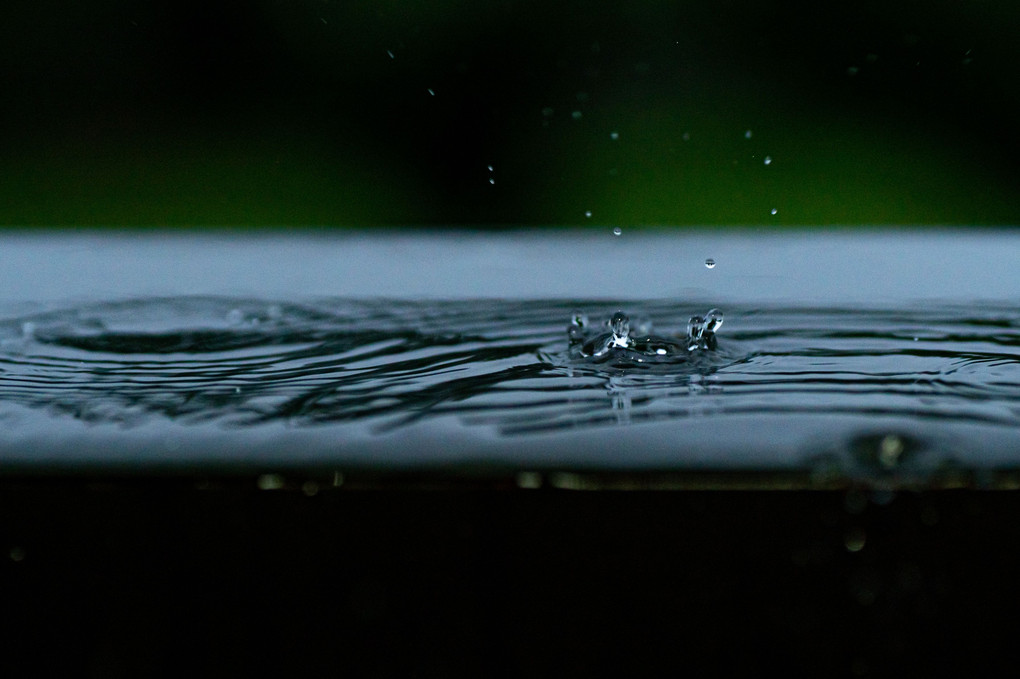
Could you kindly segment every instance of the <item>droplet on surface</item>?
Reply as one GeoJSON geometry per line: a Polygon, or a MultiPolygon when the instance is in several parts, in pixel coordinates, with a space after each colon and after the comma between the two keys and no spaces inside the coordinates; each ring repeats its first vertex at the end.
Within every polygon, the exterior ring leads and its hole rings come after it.
{"type": "Polygon", "coordinates": [[[716,265],[715,259],[709,258],[705,260],[705,267],[709,269],[713,269],[716,265]]]}
{"type": "Polygon", "coordinates": [[[764,165],[769,165],[773,162],[771,156],[766,156],[764,159],[764,165]]]}
{"type": "Polygon", "coordinates": [[[613,232],[614,236],[621,236],[622,234],[622,228],[618,226],[613,228],[612,232],[613,232]]]}
{"type": "Polygon", "coordinates": [[[628,342],[630,330],[629,317],[621,311],[617,311],[612,317],[610,323],[610,328],[613,334],[613,342],[614,346],[626,347],[628,342]]]}

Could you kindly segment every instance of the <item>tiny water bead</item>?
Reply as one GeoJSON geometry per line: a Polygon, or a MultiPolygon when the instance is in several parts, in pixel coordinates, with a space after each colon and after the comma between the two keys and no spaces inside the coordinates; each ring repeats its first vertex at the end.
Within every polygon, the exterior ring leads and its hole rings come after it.
{"type": "Polygon", "coordinates": [[[578,312],[573,313],[567,332],[571,354],[576,358],[593,359],[600,363],[609,360],[631,364],[685,362],[693,352],[715,350],[717,343],[715,336],[723,321],[723,314],[717,309],[712,309],[704,316],[694,316],[690,318],[685,336],[658,336],[652,334],[650,321],[642,321],[637,324],[637,333],[633,332],[629,316],[619,310],[600,328],[591,329],[586,316],[578,312]]]}
{"type": "Polygon", "coordinates": [[[716,261],[711,258],[709,258],[705,260],[705,267],[709,269],[713,269],[716,265],[716,261]]]}

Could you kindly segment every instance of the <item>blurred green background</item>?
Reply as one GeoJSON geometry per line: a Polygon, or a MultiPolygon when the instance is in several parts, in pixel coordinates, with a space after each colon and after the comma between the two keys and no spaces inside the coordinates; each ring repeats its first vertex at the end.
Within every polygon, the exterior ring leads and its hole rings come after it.
{"type": "Polygon", "coordinates": [[[0,225],[272,225],[819,224],[1018,224],[1020,175],[1020,3],[1005,0],[806,2],[725,0],[621,3],[603,1],[331,0],[86,0],[78,2],[8,1],[0,11],[0,225]]]}

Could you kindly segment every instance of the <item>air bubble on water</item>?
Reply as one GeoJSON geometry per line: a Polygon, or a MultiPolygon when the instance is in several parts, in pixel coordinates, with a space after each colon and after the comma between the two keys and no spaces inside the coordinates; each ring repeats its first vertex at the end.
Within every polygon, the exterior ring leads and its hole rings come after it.
{"type": "Polygon", "coordinates": [[[572,112],[572,117],[574,120],[578,120],[582,118],[582,113],[580,110],[576,110],[572,112]]]}
{"type": "Polygon", "coordinates": [[[745,139],[751,139],[752,137],[752,129],[751,131],[750,129],[745,131],[744,135],[745,139]]]}
{"type": "Polygon", "coordinates": [[[766,156],[764,159],[764,165],[769,165],[773,162],[771,156],[766,156]]]}
{"type": "Polygon", "coordinates": [[[614,141],[619,139],[619,133],[615,131],[614,131],[610,133],[610,136],[611,140],[615,140],[614,141]]]}
{"type": "Polygon", "coordinates": [[[615,226],[612,231],[614,236],[618,236],[617,237],[622,235],[622,228],[618,226],[615,226]]]}
{"type": "Polygon", "coordinates": [[[709,269],[713,269],[716,265],[715,259],[709,258],[705,260],[705,267],[709,269]]]}
{"type": "Polygon", "coordinates": [[[778,211],[777,208],[772,208],[771,211],[771,215],[776,215],[778,211]]]}
{"type": "Polygon", "coordinates": [[[629,317],[621,311],[617,311],[610,320],[610,326],[613,336],[613,346],[626,347],[628,344],[630,329],[629,317]]]}

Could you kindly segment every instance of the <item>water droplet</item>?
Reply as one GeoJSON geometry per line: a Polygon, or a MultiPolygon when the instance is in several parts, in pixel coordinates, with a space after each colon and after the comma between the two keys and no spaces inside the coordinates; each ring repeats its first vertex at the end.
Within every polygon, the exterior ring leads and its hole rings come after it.
{"type": "Polygon", "coordinates": [[[613,345],[619,347],[626,347],[628,344],[630,328],[629,317],[621,311],[617,311],[612,317],[610,323],[610,328],[613,334],[613,345]]]}
{"type": "Polygon", "coordinates": [[[705,324],[705,333],[715,334],[723,322],[724,318],[722,312],[714,308],[707,313],[707,318],[705,324]]]}
{"type": "Polygon", "coordinates": [[[489,172],[493,172],[494,170],[494,166],[492,165],[488,165],[487,168],[489,172]]]}
{"type": "Polygon", "coordinates": [[[772,208],[771,210],[771,214],[774,215],[776,215],[778,211],[777,208],[772,208]]]}
{"type": "Polygon", "coordinates": [[[390,59],[395,59],[395,55],[394,54],[391,50],[387,50],[387,55],[388,55],[390,59]]]}
{"type": "Polygon", "coordinates": [[[592,216],[592,212],[589,210],[585,212],[585,217],[587,218],[591,218],[592,216]]]}
{"type": "Polygon", "coordinates": [[[582,118],[582,113],[580,110],[576,110],[572,112],[572,117],[574,120],[578,120],[582,118]]]}
{"type": "Polygon", "coordinates": [[[752,131],[750,130],[746,130],[744,134],[745,139],[751,139],[752,137],[752,131]]]}
{"type": "Polygon", "coordinates": [[[495,180],[492,178],[491,178],[487,181],[489,181],[490,185],[494,185],[495,184],[495,180]]]}
{"type": "Polygon", "coordinates": [[[690,140],[690,133],[685,131],[682,135],[682,140],[686,142],[690,140]]]}
{"type": "Polygon", "coordinates": [[[705,264],[706,268],[711,269],[713,269],[716,265],[715,259],[709,258],[705,260],[705,264]]]}
{"type": "Polygon", "coordinates": [[[618,226],[613,228],[612,232],[613,232],[614,236],[621,236],[622,234],[622,228],[618,226]]]}
{"type": "Polygon", "coordinates": [[[429,95],[434,96],[435,96],[435,93],[433,89],[429,88],[427,91],[429,95]]]}
{"type": "Polygon", "coordinates": [[[610,133],[610,136],[611,140],[618,140],[619,136],[618,132],[614,131],[610,133]]]}
{"type": "Polygon", "coordinates": [[[765,165],[769,165],[772,163],[772,159],[771,156],[766,156],[764,159],[764,163],[765,165]]]}

